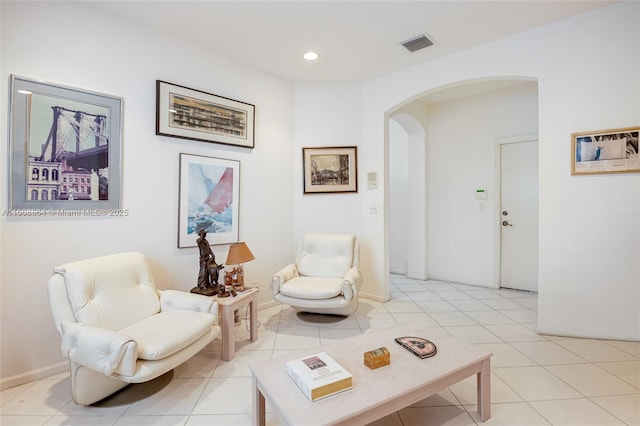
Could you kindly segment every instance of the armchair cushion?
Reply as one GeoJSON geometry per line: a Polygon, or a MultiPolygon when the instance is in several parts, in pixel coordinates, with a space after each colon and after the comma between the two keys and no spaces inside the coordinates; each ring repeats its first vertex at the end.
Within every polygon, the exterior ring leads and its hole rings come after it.
{"type": "Polygon", "coordinates": [[[344,277],[354,263],[354,244],[355,236],[346,234],[308,234],[303,237],[298,253],[297,264],[297,268],[300,275],[307,276],[330,278],[340,278],[344,277]]]}
{"type": "Polygon", "coordinates": [[[54,268],[54,272],[63,276],[71,309],[77,321],[83,323],[102,327],[113,330],[117,330],[155,314],[160,311],[160,304],[155,285],[149,273],[142,253],[128,252],[68,263],[54,268]]]}
{"type": "Polygon", "coordinates": [[[123,368],[127,371],[132,371],[135,367],[135,362],[137,357],[136,344],[130,337],[118,332],[85,324],[64,321],[61,326],[63,333],[62,351],[70,360],[104,374],[111,375],[117,368],[123,368]],[[123,359],[128,361],[123,364],[123,359]],[[127,357],[128,352],[131,356],[127,357]]]}
{"type": "Polygon", "coordinates": [[[185,310],[189,311],[209,313],[213,315],[217,318],[218,314],[218,305],[215,298],[209,297],[203,297],[197,294],[174,290],[159,290],[161,309],[162,312],[174,310],[185,310]]]}
{"type": "Polygon", "coordinates": [[[118,332],[129,337],[138,344],[138,358],[146,360],[157,360],[165,358],[179,351],[210,331],[211,327],[215,324],[216,318],[211,314],[204,314],[200,312],[172,310],[149,317],[119,331],[118,332]]]}
{"type": "Polygon", "coordinates": [[[342,279],[336,278],[301,277],[296,277],[285,283],[281,286],[280,291],[284,295],[296,298],[309,299],[326,299],[335,297],[342,293],[342,279]]]}

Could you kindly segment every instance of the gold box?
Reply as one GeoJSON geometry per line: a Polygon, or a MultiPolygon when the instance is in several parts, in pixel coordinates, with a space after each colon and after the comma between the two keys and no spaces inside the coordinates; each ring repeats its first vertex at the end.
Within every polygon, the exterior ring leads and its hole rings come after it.
{"type": "Polygon", "coordinates": [[[375,369],[390,364],[390,354],[389,350],[385,347],[381,347],[374,350],[369,351],[364,353],[364,364],[371,369],[375,369]]]}

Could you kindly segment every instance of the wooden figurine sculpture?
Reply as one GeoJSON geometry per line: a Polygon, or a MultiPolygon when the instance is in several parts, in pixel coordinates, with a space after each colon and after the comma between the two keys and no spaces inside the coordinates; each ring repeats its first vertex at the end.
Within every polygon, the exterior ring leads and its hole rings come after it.
{"type": "Polygon", "coordinates": [[[225,292],[225,286],[218,283],[219,276],[219,272],[224,266],[216,263],[214,254],[206,238],[206,231],[202,228],[198,233],[199,237],[197,243],[199,250],[199,270],[197,282],[197,286],[191,289],[191,293],[195,293],[210,296],[225,292]]]}

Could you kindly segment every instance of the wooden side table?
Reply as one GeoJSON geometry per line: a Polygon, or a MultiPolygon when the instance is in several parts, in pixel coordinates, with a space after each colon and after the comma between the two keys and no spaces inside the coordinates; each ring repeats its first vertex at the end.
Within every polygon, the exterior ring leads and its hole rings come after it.
{"type": "Polygon", "coordinates": [[[249,317],[250,325],[250,340],[253,342],[257,340],[257,300],[258,288],[253,288],[245,292],[236,294],[238,295],[221,298],[216,296],[219,307],[222,333],[222,360],[228,361],[234,358],[235,354],[235,344],[234,327],[235,323],[234,314],[235,310],[246,304],[250,305],[250,313],[249,317]]]}

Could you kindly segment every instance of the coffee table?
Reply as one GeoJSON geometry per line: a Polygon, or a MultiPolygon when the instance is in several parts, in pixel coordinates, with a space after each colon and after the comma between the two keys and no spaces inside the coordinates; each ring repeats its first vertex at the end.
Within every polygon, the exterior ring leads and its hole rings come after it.
{"type": "Polygon", "coordinates": [[[427,327],[417,324],[408,324],[371,332],[312,349],[300,351],[283,356],[250,364],[254,390],[253,407],[254,425],[265,425],[266,400],[287,425],[365,425],[417,402],[473,375],[477,375],[477,397],[478,411],[483,422],[491,416],[490,385],[490,362],[491,352],[450,338],[431,338],[427,327]],[[325,351],[353,375],[353,388],[314,402],[309,401],[288,376],[285,367],[286,361],[321,352],[325,351]],[[394,337],[415,336],[427,338],[437,345],[437,354],[430,358],[420,359],[394,342],[394,337]],[[363,364],[363,353],[383,346],[387,347],[391,355],[391,364],[372,370],[363,364]]]}

